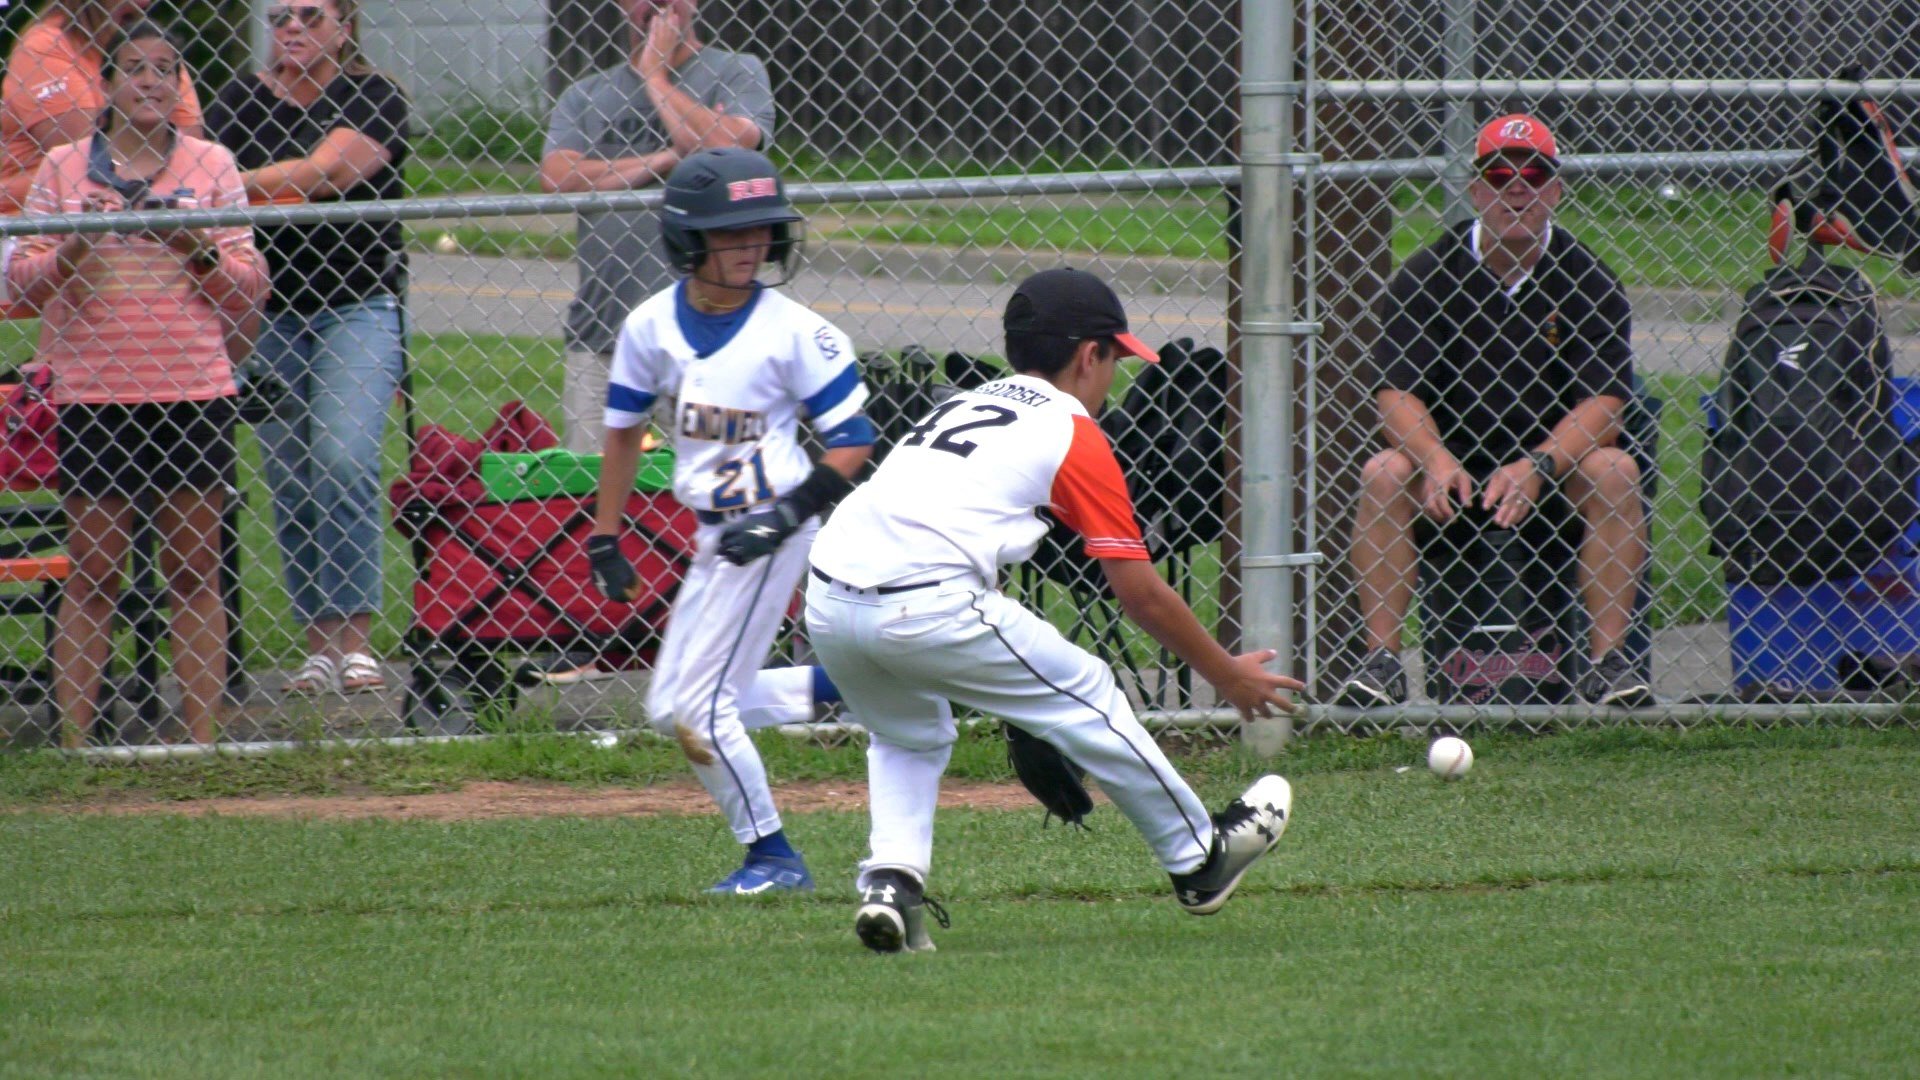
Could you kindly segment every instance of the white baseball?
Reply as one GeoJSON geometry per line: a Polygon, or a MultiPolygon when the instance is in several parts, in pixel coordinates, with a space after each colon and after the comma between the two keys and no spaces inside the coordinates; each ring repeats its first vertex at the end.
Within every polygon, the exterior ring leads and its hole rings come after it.
{"type": "Polygon", "coordinates": [[[596,747],[604,749],[613,749],[619,745],[620,739],[616,733],[606,732],[595,736],[592,741],[596,747]]]}
{"type": "Polygon", "coordinates": [[[1471,769],[1473,762],[1473,753],[1468,743],[1458,737],[1448,736],[1437,740],[1430,746],[1427,759],[1429,769],[1443,780],[1459,779],[1471,769]]]}
{"type": "Polygon", "coordinates": [[[453,254],[459,251],[460,245],[456,238],[450,233],[443,232],[436,241],[434,246],[439,253],[446,254],[453,254]]]}

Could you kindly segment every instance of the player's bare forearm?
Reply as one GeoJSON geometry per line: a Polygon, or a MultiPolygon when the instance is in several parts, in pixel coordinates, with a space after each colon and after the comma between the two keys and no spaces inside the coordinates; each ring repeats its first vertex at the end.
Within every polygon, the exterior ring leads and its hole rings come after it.
{"type": "Polygon", "coordinates": [[[820,463],[832,468],[850,480],[855,479],[871,457],[873,446],[849,446],[826,450],[820,458],[820,463]]]}
{"type": "Polygon", "coordinates": [[[1233,657],[1208,633],[1178,594],[1163,581],[1151,563],[1144,560],[1101,559],[1101,564],[1125,614],[1215,687],[1221,700],[1248,718],[1271,715],[1274,710],[1291,711],[1296,708],[1286,692],[1304,689],[1301,681],[1264,670],[1262,665],[1275,657],[1270,649],[1233,657]]]}
{"type": "Polygon", "coordinates": [[[622,531],[628,496],[634,488],[646,425],[639,424],[628,428],[608,428],[606,434],[596,502],[595,534],[616,535],[622,531]]]}
{"type": "Polygon", "coordinates": [[[1547,442],[1536,449],[1553,455],[1559,476],[1565,476],[1577,462],[1598,448],[1614,444],[1618,437],[1625,402],[1617,397],[1603,395],[1586,399],[1574,407],[1553,429],[1547,442]]]}
{"type": "Polygon", "coordinates": [[[1116,598],[1127,617],[1208,681],[1216,684],[1231,676],[1233,658],[1206,630],[1183,599],[1160,576],[1152,562],[1145,560],[1101,559],[1100,563],[1116,598]]]}

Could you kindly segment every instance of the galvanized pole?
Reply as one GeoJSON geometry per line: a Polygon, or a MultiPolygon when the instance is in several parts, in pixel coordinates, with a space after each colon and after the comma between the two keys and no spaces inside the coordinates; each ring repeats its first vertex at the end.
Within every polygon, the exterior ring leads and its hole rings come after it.
{"type": "MultiPolygon", "coordinates": [[[[1474,214],[1466,192],[1472,175],[1471,162],[1477,131],[1472,103],[1450,98],[1443,107],[1444,124],[1443,129],[1444,151],[1447,163],[1444,176],[1445,206],[1444,220],[1450,226],[1471,220],[1474,214]]],[[[1443,16],[1442,43],[1445,78],[1452,80],[1471,80],[1474,76],[1474,56],[1476,49],[1475,0],[1447,0],[1443,16]]]]}
{"type": "Polygon", "coordinates": [[[267,19],[267,11],[275,4],[275,0],[251,0],[252,18],[248,28],[255,70],[264,69],[272,62],[272,38],[267,19]]]}
{"type": "MultiPolygon", "coordinates": [[[[1293,150],[1293,112],[1301,87],[1294,79],[1294,10],[1292,0],[1243,0],[1241,147],[1242,249],[1241,402],[1241,628],[1247,649],[1276,648],[1275,669],[1294,674],[1292,532],[1295,486],[1293,473],[1294,359],[1293,252],[1294,164],[1303,164],[1293,150]]],[[[1258,754],[1276,753],[1292,735],[1290,719],[1257,720],[1243,730],[1243,741],[1258,754]]]]}

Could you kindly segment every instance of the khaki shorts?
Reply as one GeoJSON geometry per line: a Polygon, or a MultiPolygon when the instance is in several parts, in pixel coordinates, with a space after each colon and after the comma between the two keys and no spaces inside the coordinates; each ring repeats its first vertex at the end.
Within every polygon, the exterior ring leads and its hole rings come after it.
{"type": "Polygon", "coordinates": [[[604,418],[612,357],[610,353],[568,349],[565,354],[565,367],[561,406],[564,427],[563,444],[566,449],[580,453],[600,453],[603,448],[605,432],[604,418]]]}

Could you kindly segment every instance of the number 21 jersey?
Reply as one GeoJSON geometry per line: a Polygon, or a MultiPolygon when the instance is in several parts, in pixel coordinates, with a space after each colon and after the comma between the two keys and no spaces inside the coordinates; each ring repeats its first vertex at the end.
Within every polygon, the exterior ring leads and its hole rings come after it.
{"type": "Polygon", "coordinates": [[[816,313],[774,289],[758,288],[730,334],[706,351],[695,346],[682,320],[698,318],[686,310],[683,282],[644,301],[623,323],[612,360],[605,423],[608,428],[629,428],[644,422],[658,397],[673,398],[672,428],[676,452],[675,495],[684,505],[699,511],[739,511],[770,501],[805,480],[814,465],[798,439],[797,426],[803,414],[816,431],[828,432],[860,414],[867,397],[848,336],[816,313]]]}
{"type": "Polygon", "coordinates": [[[1000,567],[1028,560],[1049,528],[1036,511],[1046,509],[1081,536],[1089,558],[1148,559],[1123,477],[1106,436],[1078,400],[1038,378],[1017,374],[953,396],[927,415],[888,453],[873,477],[842,501],[818,535],[810,558],[819,571],[856,588],[930,581],[968,571],[991,585],[1000,567]]]}

